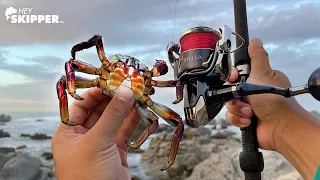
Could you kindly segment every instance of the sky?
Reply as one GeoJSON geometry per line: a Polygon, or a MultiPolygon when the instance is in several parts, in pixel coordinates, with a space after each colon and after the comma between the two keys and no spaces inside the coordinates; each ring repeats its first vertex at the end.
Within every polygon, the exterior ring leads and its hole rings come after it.
{"type": "MultiPolygon", "coordinates": [[[[167,43],[173,41],[177,43],[180,35],[187,29],[197,26],[207,26],[217,29],[223,25],[227,25],[234,29],[233,0],[177,0],[174,36],[173,35],[175,4],[175,0],[152,1],[148,0],[95,0],[89,1],[83,0],[73,1],[57,0],[53,1],[45,0],[0,0],[0,10],[3,14],[0,18],[0,112],[58,112],[58,101],[55,86],[56,82],[64,73],[64,62],[70,58],[70,51],[72,46],[80,42],[87,40],[96,34],[102,35],[106,54],[111,55],[115,53],[128,54],[134,56],[151,68],[156,59],[164,59],[169,64],[165,52],[167,43]],[[5,17],[4,12],[8,7],[21,8],[33,8],[31,14],[57,15],[63,23],[55,24],[11,24],[5,17]]],[[[249,35],[251,39],[257,37],[262,40],[269,54],[272,68],[282,71],[288,76],[293,86],[304,85],[312,71],[320,66],[320,0],[247,0],[249,35]]],[[[152,99],[168,106],[180,113],[183,112],[183,103],[173,106],[171,102],[175,100],[175,88],[156,88],[156,92],[152,99]]],[[[94,48],[79,52],[78,59],[97,66],[101,65],[94,48]]],[[[295,98],[308,110],[320,110],[319,103],[309,95],[302,95],[295,98]]],[[[173,70],[169,67],[168,74],[157,79],[168,80],[173,78],[173,70]]],[[[79,94],[85,91],[79,89],[79,94]]],[[[73,101],[69,95],[69,101],[73,101]]]]}

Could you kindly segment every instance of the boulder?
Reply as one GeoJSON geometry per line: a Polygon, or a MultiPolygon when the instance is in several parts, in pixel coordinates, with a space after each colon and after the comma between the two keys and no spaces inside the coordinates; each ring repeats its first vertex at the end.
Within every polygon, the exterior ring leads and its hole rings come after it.
{"type": "Polygon", "coordinates": [[[12,117],[11,119],[11,116],[3,114],[1,114],[0,117],[0,122],[7,122],[11,121],[12,117]]]}
{"type": "Polygon", "coordinates": [[[0,153],[7,154],[13,152],[15,152],[15,148],[7,147],[0,147],[0,153]]]}
{"type": "Polygon", "coordinates": [[[0,173],[1,171],[1,170],[4,165],[10,158],[10,157],[4,154],[0,153],[0,173]]]}
{"type": "Polygon", "coordinates": [[[44,154],[43,152],[41,156],[45,158],[46,160],[50,160],[53,159],[53,154],[50,152],[44,152],[44,154]]]}
{"type": "MultiPolygon", "coordinates": [[[[229,147],[227,150],[216,153],[211,154],[209,158],[202,162],[197,165],[194,169],[190,177],[187,178],[187,180],[199,179],[200,180],[222,179],[231,180],[243,180],[244,176],[239,164],[239,154],[242,150],[242,148],[238,146],[239,147],[229,147]]],[[[264,160],[265,164],[264,170],[262,173],[262,179],[276,180],[276,179],[285,174],[292,172],[294,169],[292,165],[283,157],[279,153],[271,151],[265,151],[261,150],[264,156],[264,160]]]]}
{"type": "Polygon", "coordinates": [[[2,130],[0,130],[0,138],[10,137],[10,134],[9,133],[2,130]]]}
{"type": "Polygon", "coordinates": [[[35,179],[40,175],[41,171],[40,166],[41,162],[40,159],[34,157],[29,155],[30,154],[23,154],[15,157],[11,159],[3,166],[2,170],[2,174],[5,180],[11,180],[24,179],[29,180],[35,179]]]}
{"type": "Polygon", "coordinates": [[[302,176],[300,175],[298,171],[295,170],[291,172],[286,174],[282,175],[275,180],[303,180],[302,176]]]}

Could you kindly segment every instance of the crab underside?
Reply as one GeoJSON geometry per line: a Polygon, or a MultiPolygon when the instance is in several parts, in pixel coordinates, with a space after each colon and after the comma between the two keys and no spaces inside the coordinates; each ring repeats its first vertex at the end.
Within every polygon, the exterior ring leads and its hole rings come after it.
{"type": "Polygon", "coordinates": [[[150,95],[155,93],[153,86],[158,87],[176,87],[177,100],[172,103],[179,103],[182,99],[182,89],[179,82],[175,80],[165,81],[160,81],[152,80],[152,77],[155,77],[166,74],[168,70],[166,63],[162,60],[157,60],[150,72],[147,67],[141,63],[135,57],[118,54],[112,56],[108,59],[105,55],[103,47],[102,36],[96,35],[85,42],[82,42],[74,46],[71,51],[72,58],[65,63],[65,69],[66,75],[57,81],[57,91],[59,102],[61,122],[70,126],[76,126],[77,124],[69,120],[68,109],[67,91],[72,97],[78,100],[84,100],[81,96],[75,93],[77,88],[85,88],[98,87],[102,89],[102,93],[107,96],[113,97],[121,86],[126,82],[133,92],[135,99],[134,109],[135,107],[141,118],[149,123],[148,127],[146,128],[134,143],[130,144],[126,142],[130,148],[137,148],[141,146],[149,136],[155,131],[158,126],[158,116],[159,116],[172,126],[176,127],[172,141],[167,164],[161,169],[163,171],[169,168],[174,162],[180,141],[183,135],[184,127],[181,117],[171,109],[161,104],[155,102],[150,99],[150,95]],[[97,68],[91,65],[75,59],[76,52],[95,46],[97,50],[98,56],[102,64],[101,67],[97,68]],[[96,79],[86,79],[81,77],[75,76],[75,71],[98,76],[96,79]]]}

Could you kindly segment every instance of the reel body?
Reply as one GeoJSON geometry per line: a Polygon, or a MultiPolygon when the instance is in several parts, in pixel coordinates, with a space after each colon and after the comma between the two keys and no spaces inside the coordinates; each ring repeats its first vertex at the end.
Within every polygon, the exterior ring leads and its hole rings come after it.
{"type": "MultiPolygon", "coordinates": [[[[251,95],[269,93],[281,95],[285,97],[290,97],[305,93],[309,93],[320,102],[320,68],[316,69],[311,75],[306,85],[296,87],[286,88],[253,84],[241,82],[225,86],[225,82],[229,79],[232,68],[230,53],[237,51],[236,55],[243,53],[246,49],[238,47],[235,51],[231,51],[231,34],[238,36],[245,44],[244,39],[232,31],[228,26],[224,26],[217,31],[211,28],[202,26],[189,29],[181,36],[179,44],[169,43],[167,47],[167,54],[172,67],[174,71],[175,80],[178,80],[177,93],[177,97],[183,96],[184,102],[184,112],[187,125],[191,127],[202,127],[215,118],[227,101],[251,95]]],[[[249,65],[241,64],[237,66],[240,75],[245,72],[249,65]]],[[[179,98],[174,102],[179,102],[183,98],[179,98]]]]}
{"type": "Polygon", "coordinates": [[[187,125],[193,127],[200,127],[205,125],[217,115],[223,107],[224,103],[218,102],[217,103],[213,102],[208,103],[207,98],[208,90],[220,88],[229,78],[232,67],[230,54],[231,44],[231,37],[232,31],[228,26],[224,26],[217,31],[211,28],[200,26],[188,30],[181,36],[179,44],[169,43],[167,47],[167,52],[169,60],[174,70],[175,79],[179,80],[183,88],[184,109],[187,125]],[[179,56],[177,59],[173,53],[179,56]]]}

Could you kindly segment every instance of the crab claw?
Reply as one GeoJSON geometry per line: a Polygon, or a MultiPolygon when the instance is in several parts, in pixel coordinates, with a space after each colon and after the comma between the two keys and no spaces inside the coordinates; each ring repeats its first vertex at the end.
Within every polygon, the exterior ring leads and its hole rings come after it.
{"type": "Polygon", "coordinates": [[[152,71],[152,75],[155,77],[156,77],[166,74],[168,71],[168,67],[165,61],[163,60],[156,60],[156,61],[151,71],[152,71]]]}

